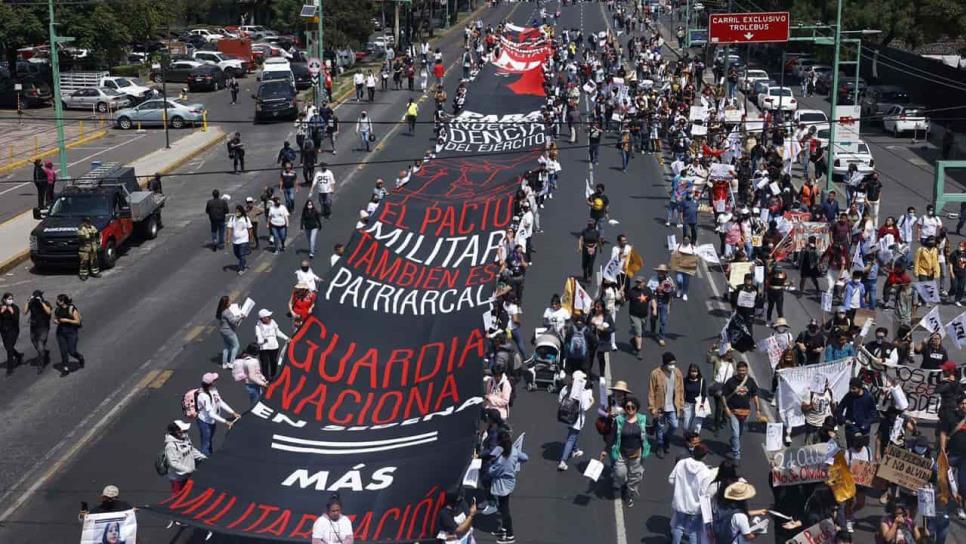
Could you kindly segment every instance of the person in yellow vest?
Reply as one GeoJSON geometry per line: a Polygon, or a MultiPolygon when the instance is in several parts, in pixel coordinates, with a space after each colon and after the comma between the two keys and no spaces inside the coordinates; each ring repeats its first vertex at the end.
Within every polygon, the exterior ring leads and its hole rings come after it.
{"type": "Polygon", "coordinates": [[[409,130],[409,134],[414,134],[416,121],[419,111],[418,105],[414,99],[410,98],[406,108],[405,119],[407,123],[409,130]]]}
{"type": "Polygon", "coordinates": [[[86,281],[89,273],[91,277],[100,278],[98,258],[98,253],[100,245],[100,236],[97,228],[93,226],[90,217],[84,217],[81,226],[77,232],[79,243],[78,253],[80,261],[79,270],[79,276],[82,281],[86,281]]]}

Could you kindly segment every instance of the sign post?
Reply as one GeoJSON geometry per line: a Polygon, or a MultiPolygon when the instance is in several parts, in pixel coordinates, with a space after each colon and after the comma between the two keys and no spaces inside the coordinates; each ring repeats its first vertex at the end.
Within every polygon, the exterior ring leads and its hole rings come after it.
{"type": "Polygon", "coordinates": [[[709,15],[708,37],[710,42],[715,44],[787,42],[789,38],[789,24],[790,18],[788,12],[754,12],[752,13],[718,13],[709,15]]]}

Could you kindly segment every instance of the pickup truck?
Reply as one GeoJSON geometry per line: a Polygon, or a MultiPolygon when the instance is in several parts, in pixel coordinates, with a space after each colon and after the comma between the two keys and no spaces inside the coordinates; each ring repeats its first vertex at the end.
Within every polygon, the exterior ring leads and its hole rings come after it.
{"type": "Polygon", "coordinates": [[[134,102],[128,95],[120,93],[113,89],[92,87],[62,92],[61,101],[64,109],[82,109],[91,110],[92,108],[99,112],[106,112],[110,110],[116,110],[128,107],[134,102]]]}
{"type": "Polygon", "coordinates": [[[38,270],[53,266],[77,266],[79,262],[78,252],[79,244],[76,233],[85,217],[89,217],[101,236],[99,257],[102,268],[107,269],[114,267],[120,249],[135,233],[146,239],[154,239],[162,225],[161,213],[166,197],[140,188],[133,168],[109,162],[70,182],[47,209],[34,208],[33,216],[41,221],[30,234],[29,244],[31,261],[38,270]]]}
{"type": "Polygon", "coordinates": [[[217,51],[212,51],[203,50],[194,52],[193,59],[197,61],[210,63],[218,66],[224,73],[226,77],[244,77],[248,71],[249,67],[247,63],[240,59],[234,58],[224,53],[217,51]]]}
{"type": "Polygon", "coordinates": [[[70,72],[62,73],[60,85],[61,93],[86,88],[101,87],[113,90],[131,97],[134,103],[139,103],[152,95],[155,90],[145,85],[135,78],[112,76],[107,71],[102,72],[70,72]]]}

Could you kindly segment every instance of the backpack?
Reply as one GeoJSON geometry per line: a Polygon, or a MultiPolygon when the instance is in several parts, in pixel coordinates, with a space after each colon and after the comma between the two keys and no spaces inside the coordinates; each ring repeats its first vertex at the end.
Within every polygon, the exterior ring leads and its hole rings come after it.
{"type": "Polygon", "coordinates": [[[154,463],[155,469],[159,476],[167,476],[169,469],[169,465],[165,450],[163,448],[157,455],[154,463]]]}
{"type": "Polygon", "coordinates": [[[182,407],[183,413],[186,418],[196,418],[198,414],[197,407],[197,398],[200,391],[199,387],[187,391],[184,395],[182,401],[182,407]]]}
{"type": "Polygon", "coordinates": [[[558,421],[572,426],[579,419],[580,409],[580,401],[574,398],[570,395],[569,389],[560,402],[558,406],[557,417],[558,421]]]}
{"type": "Polygon", "coordinates": [[[737,537],[732,528],[732,519],[734,514],[738,512],[738,509],[723,506],[719,506],[713,517],[712,528],[717,544],[733,544],[737,537]]]}
{"type": "Polygon", "coordinates": [[[579,330],[575,329],[568,344],[568,358],[575,359],[585,359],[588,353],[586,337],[583,328],[579,330]]]}
{"type": "Polygon", "coordinates": [[[245,358],[238,358],[233,362],[232,367],[231,373],[233,378],[235,382],[244,382],[248,376],[248,374],[245,365],[245,358]]]}
{"type": "Polygon", "coordinates": [[[283,151],[283,161],[287,162],[294,163],[297,157],[297,152],[293,148],[289,147],[283,151]]]}

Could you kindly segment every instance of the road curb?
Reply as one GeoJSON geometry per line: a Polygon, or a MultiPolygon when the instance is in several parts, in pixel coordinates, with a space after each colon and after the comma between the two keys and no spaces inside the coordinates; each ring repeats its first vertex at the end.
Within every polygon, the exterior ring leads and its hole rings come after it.
{"type": "MultiPolygon", "coordinates": [[[[166,167],[156,171],[163,175],[168,175],[173,171],[200,154],[208,150],[218,143],[222,142],[226,134],[220,126],[211,125],[208,131],[213,133],[210,139],[166,167]]],[[[154,172],[151,172],[148,176],[153,176],[154,172]]],[[[142,186],[143,188],[146,184],[146,181],[142,186]]]]}
{"type": "Polygon", "coordinates": [[[30,252],[28,247],[28,249],[21,253],[11,258],[0,264],[0,274],[5,273],[16,267],[29,259],[30,252]]]}
{"type": "MultiPolygon", "coordinates": [[[[56,155],[59,151],[56,147],[27,158],[19,160],[7,165],[0,167],[0,176],[7,173],[30,164],[35,160],[46,158],[56,155]]],[[[82,137],[67,143],[65,148],[69,149],[103,138],[108,134],[109,129],[104,128],[82,137]]]]}

